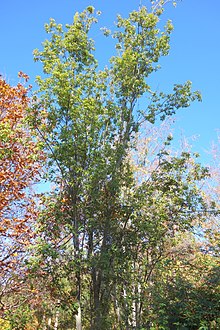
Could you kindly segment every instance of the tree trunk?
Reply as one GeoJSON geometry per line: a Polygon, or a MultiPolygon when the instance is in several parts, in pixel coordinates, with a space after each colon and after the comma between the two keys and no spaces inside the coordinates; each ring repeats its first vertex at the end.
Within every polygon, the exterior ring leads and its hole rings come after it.
{"type": "Polygon", "coordinates": [[[52,321],[52,318],[50,316],[48,319],[48,329],[50,329],[52,321]]]}
{"type": "MultiPolygon", "coordinates": [[[[59,316],[60,313],[59,308],[58,308],[57,308],[55,316],[54,330],[58,330],[59,316]]],[[[58,302],[58,307],[59,307],[60,301],[59,299],[58,302]]]]}
{"type": "Polygon", "coordinates": [[[76,316],[76,330],[82,330],[82,326],[81,311],[81,307],[79,304],[78,310],[78,314],[76,316]]]}

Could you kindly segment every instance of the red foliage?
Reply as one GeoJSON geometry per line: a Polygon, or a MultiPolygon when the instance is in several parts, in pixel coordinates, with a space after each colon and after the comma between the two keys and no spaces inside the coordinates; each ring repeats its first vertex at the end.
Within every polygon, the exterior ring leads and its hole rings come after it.
{"type": "MultiPolygon", "coordinates": [[[[31,225],[36,217],[36,212],[33,194],[30,189],[32,184],[36,181],[39,175],[40,167],[40,162],[42,159],[42,152],[39,150],[37,141],[32,138],[25,122],[27,115],[27,110],[29,103],[29,99],[27,95],[30,87],[26,88],[23,84],[19,83],[13,87],[8,84],[4,79],[0,79],[0,275],[4,272],[11,269],[23,255],[24,247],[29,243],[31,236],[31,225]]],[[[27,81],[28,76],[20,72],[18,76],[27,81]]]]}

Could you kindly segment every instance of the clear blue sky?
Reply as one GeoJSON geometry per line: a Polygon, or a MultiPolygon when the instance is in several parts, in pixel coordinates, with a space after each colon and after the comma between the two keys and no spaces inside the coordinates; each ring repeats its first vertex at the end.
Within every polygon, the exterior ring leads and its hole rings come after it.
{"type": "MultiPolygon", "coordinates": [[[[162,70],[155,78],[154,84],[160,89],[170,89],[174,83],[182,83],[190,79],[193,83],[193,88],[201,90],[203,97],[203,102],[194,104],[188,109],[182,110],[177,114],[176,132],[182,131],[187,137],[198,135],[198,139],[194,144],[194,150],[201,152],[202,160],[206,162],[206,154],[204,150],[209,150],[211,142],[218,136],[216,132],[220,127],[220,82],[220,22],[219,18],[220,6],[220,0],[209,1],[205,0],[181,0],[177,7],[167,6],[165,17],[171,19],[174,24],[174,30],[171,40],[171,48],[170,55],[162,60],[162,70]]],[[[41,74],[39,64],[34,63],[32,57],[32,50],[40,47],[41,43],[46,37],[43,26],[52,16],[58,23],[71,23],[75,12],[83,9],[88,5],[93,5],[96,9],[100,9],[102,13],[100,24],[112,28],[117,12],[125,16],[133,9],[137,9],[141,0],[40,0],[35,1],[25,0],[10,0],[1,2],[0,21],[0,38],[1,42],[0,61],[0,72],[11,84],[16,83],[17,72],[21,70],[29,75],[33,84],[35,75],[41,74]]],[[[98,43],[98,55],[103,61],[111,55],[111,48],[103,43],[102,35],[97,30],[94,36],[98,43]]],[[[142,0],[142,4],[149,4],[149,0],[142,0]]]]}

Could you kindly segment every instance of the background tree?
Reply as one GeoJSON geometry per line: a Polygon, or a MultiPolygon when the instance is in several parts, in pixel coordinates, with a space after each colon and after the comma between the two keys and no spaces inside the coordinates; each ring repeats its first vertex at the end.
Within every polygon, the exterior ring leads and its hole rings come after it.
{"type": "MultiPolygon", "coordinates": [[[[209,168],[210,172],[210,180],[208,180],[205,190],[206,197],[210,205],[214,200],[219,210],[220,185],[219,187],[220,173],[220,152],[219,147],[220,137],[218,133],[217,139],[217,143],[212,143],[210,149],[210,153],[211,159],[209,168]]],[[[220,249],[220,226],[219,217],[214,216],[210,214],[207,220],[209,220],[204,225],[203,229],[206,239],[206,251],[214,255],[218,258],[220,249]]]]}
{"type": "MultiPolygon", "coordinates": [[[[32,184],[38,180],[40,169],[40,161],[42,158],[38,143],[32,138],[25,122],[27,115],[27,110],[29,103],[28,93],[29,89],[19,82],[16,86],[10,86],[4,79],[0,79],[0,274],[1,280],[0,284],[1,288],[1,306],[3,310],[6,308],[5,303],[4,296],[12,290],[18,289],[15,283],[11,283],[11,278],[13,273],[18,274],[22,272],[21,261],[25,256],[27,246],[30,242],[33,236],[33,223],[36,219],[37,214],[31,189],[32,184]]],[[[27,74],[19,73],[20,79],[28,80],[27,74]]]]}
{"type": "Polygon", "coordinates": [[[151,290],[151,317],[152,323],[156,328],[160,326],[166,329],[217,329],[219,325],[219,258],[209,254],[205,254],[201,248],[201,244],[196,240],[194,235],[187,234],[176,237],[176,244],[166,248],[167,256],[161,263],[156,266],[155,276],[151,290]]]}

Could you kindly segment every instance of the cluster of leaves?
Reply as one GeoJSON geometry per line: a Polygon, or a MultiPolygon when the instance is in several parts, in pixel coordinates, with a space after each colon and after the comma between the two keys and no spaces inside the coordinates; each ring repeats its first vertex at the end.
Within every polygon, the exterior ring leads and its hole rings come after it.
{"type": "Polygon", "coordinates": [[[202,326],[206,329],[217,329],[219,324],[219,261],[211,255],[203,253],[195,239],[191,234],[187,233],[176,237],[177,243],[175,247],[171,241],[167,247],[167,255],[161,263],[157,265],[154,277],[152,295],[152,318],[155,325],[161,326],[165,329],[203,329],[202,326]]]}

